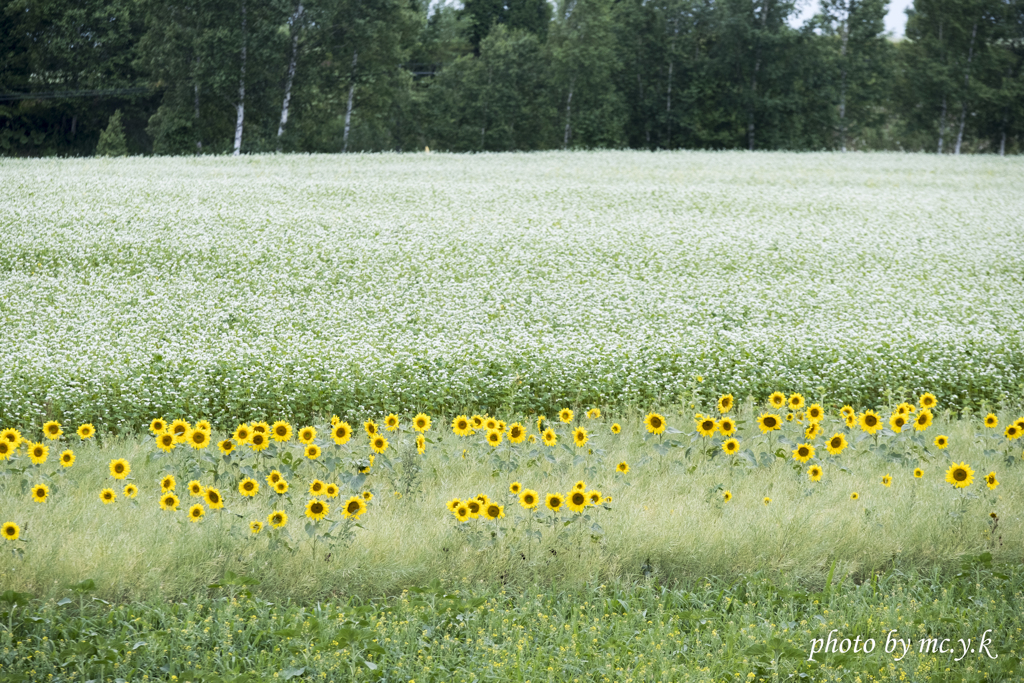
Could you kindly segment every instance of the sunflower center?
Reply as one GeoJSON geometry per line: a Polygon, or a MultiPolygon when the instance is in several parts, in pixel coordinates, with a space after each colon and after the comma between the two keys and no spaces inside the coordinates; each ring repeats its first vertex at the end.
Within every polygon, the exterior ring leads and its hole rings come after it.
{"type": "Polygon", "coordinates": [[[875,425],[877,421],[875,417],[871,415],[867,415],[869,416],[866,416],[865,421],[868,426],[875,426],[875,425]]]}
{"type": "Polygon", "coordinates": [[[253,483],[251,482],[245,482],[243,486],[246,491],[251,491],[253,488],[253,483]]]}
{"type": "Polygon", "coordinates": [[[348,505],[347,510],[350,514],[353,513],[357,512],[359,510],[359,506],[358,502],[353,501],[348,505]]]}
{"type": "Polygon", "coordinates": [[[118,474],[119,473],[123,472],[124,468],[121,464],[115,466],[115,470],[118,474]]]}
{"type": "Polygon", "coordinates": [[[807,456],[809,452],[807,448],[805,447],[799,447],[798,451],[801,457],[805,457],[807,456]]]}
{"type": "Polygon", "coordinates": [[[321,514],[323,510],[323,505],[319,503],[314,503],[311,507],[311,511],[315,514],[321,514]]]}
{"type": "Polygon", "coordinates": [[[830,445],[834,448],[838,448],[841,444],[841,439],[837,438],[835,438],[831,440],[830,445]]]}
{"type": "Polygon", "coordinates": [[[957,481],[965,481],[967,477],[967,472],[963,469],[957,468],[953,474],[953,478],[957,481]]]}
{"type": "Polygon", "coordinates": [[[765,425],[769,427],[774,427],[776,423],[776,422],[775,418],[771,417],[769,417],[765,419],[765,425]]]}
{"type": "Polygon", "coordinates": [[[657,428],[661,426],[661,422],[660,418],[656,417],[652,418],[651,423],[654,428],[657,428]]]}

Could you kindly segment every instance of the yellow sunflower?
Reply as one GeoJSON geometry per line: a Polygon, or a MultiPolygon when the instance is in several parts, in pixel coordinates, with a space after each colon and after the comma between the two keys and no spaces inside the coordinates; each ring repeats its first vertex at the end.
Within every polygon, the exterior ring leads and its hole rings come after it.
{"type": "Polygon", "coordinates": [[[232,435],[233,440],[240,444],[247,444],[252,436],[253,432],[250,426],[246,424],[239,424],[236,428],[232,435]]]}
{"type": "Polygon", "coordinates": [[[171,424],[169,428],[170,433],[175,437],[176,443],[184,442],[187,433],[191,428],[190,424],[184,420],[180,419],[176,419],[171,424]]]}
{"type": "Polygon", "coordinates": [[[319,458],[321,454],[321,450],[319,446],[312,443],[305,446],[303,453],[306,458],[310,460],[315,460],[319,458]]]}
{"type": "Polygon", "coordinates": [[[866,410],[861,415],[859,419],[859,424],[862,430],[870,435],[873,435],[882,429],[882,422],[880,416],[872,410],[866,410]]]}
{"type": "Polygon", "coordinates": [[[201,497],[204,492],[204,488],[198,480],[191,480],[188,485],[189,494],[193,497],[201,497]]]}
{"type": "Polygon", "coordinates": [[[239,493],[244,497],[255,497],[259,491],[259,483],[255,480],[249,477],[244,477],[238,486],[239,493]]]}
{"type": "Polygon", "coordinates": [[[372,420],[366,420],[363,424],[365,431],[370,438],[377,434],[378,430],[376,423],[372,420]]]}
{"type": "Polygon", "coordinates": [[[509,442],[513,444],[518,444],[523,442],[526,438],[526,429],[518,422],[510,424],[507,431],[509,442]]]}
{"type": "Polygon", "coordinates": [[[882,477],[882,484],[886,487],[890,487],[892,483],[892,476],[889,474],[887,474],[882,477]]]}
{"type": "Polygon", "coordinates": [[[387,439],[383,436],[378,434],[371,439],[370,446],[373,451],[378,454],[383,454],[387,449],[389,445],[387,439]]]}
{"type": "Polygon", "coordinates": [[[502,443],[503,438],[503,434],[496,429],[492,429],[487,431],[486,439],[487,443],[493,447],[496,447],[502,443]]]}
{"type": "Polygon", "coordinates": [[[289,488],[289,485],[287,481],[283,479],[281,479],[274,484],[274,490],[277,494],[281,495],[286,494],[289,488]]]}
{"type": "Polygon", "coordinates": [[[994,490],[999,484],[999,483],[996,477],[996,473],[993,471],[985,476],[985,480],[989,489],[994,490]]]}
{"type": "Polygon", "coordinates": [[[726,417],[719,421],[717,427],[719,432],[726,437],[732,436],[736,430],[736,423],[730,418],[726,417]]]}
{"type": "Polygon", "coordinates": [[[824,410],[819,404],[815,403],[808,407],[806,413],[807,420],[812,424],[820,422],[824,417],[824,410]]]}
{"type": "Polygon", "coordinates": [[[160,501],[160,508],[166,511],[176,511],[180,502],[177,496],[172,492],[161,494],[160,501]]]}
{"type": "Polygon", "coordinates": [[[852,492],[850,495],[850,500],[851,500],[855,501],[859,499],[859,494],[856,492],[852,492]]]}
{"type": "Polygon", "coordinates": [[[425,452],[426,440],[423,434],[417,434],[415,442],[417,449],[417,453],[421,455],[425,452]]]}
{"type": "Polygon", "coordinates": [[[765,496],[762,501],[765,506],[769,505],[772,501],[771,497],[765,496]]]}
{"type": "Polygon", "coordinates": [[[270,426],[265,422],[261,421],[253,424],[251,428],[254,433],[261,433],[265,435],[269,440],[270,436],[270,426]]]}
{"type": "Polygon", "coordinates": [[[255,535],[260,533],[263,528],[263,523],[257,520],[253,520],[255,521],[251,521],[249,526],[251,533],[255,535]]]}
{"type": "Polygon", "coordinates": [[[593,408],[588,410],[586,414],[588,419],[595,419],[601,417],[601,412],[599,408],[593,408]]]}
{"type": "Polygon", "coordinates": [[[204,493],[204,499],[211,510],[215,510],[222,509],[224,505],[222,497],[218,489],[209,486],[204,493]]]}
{"type": "Polygon", "coordinates": [[[521,506],[526,509],[531,510],[537,506],[539,502],[539,496],[536,491],[529,489],[524,489],[519,495],[519,501],[521,506]]]}
{"type": "Polygon", "coordinates": [[[473,433],[470,419],[464,415],[459,415],[452,421],[452,429],[455,434],[459,436],[467,436],[473,433]]]}
{"type": "Polygon", "coordinates": [[[782,408],[786,403],[786,396],[782,393],[777,391],[772,393],[769,397],[768,402],[773,408],[777,410],[782,408]]]}
{"type": "Polygon", "coordinates": [[[730,490],[725,490],[722,495],[723,499],[723,502],[728,502],[732,500],[733,496],[733,495],[730,490]]]}
{"type": "Polygon", "coordinates": [[[109,473],[116,479],[124,479],[130,474],[131,468],[127,460],[123,459],[117,459],[111,461],[109,465],[109,473]]]}
{"type": "Polygon", "coordinates": [[[992,413],[988,413],[984,419],[984,426],[988,428],[996,428],[998,425],[998,417],[992,413]]]}
{"type": "Polygon", "coordinates": [[[154,418],[149,425],[149,429],[154,436],[163,433],[167,428],[167,423],[164,419],[160,418],[154,418]]]}
{"type": "Polygon", "coordinates": [[[945,481],[957,488],[963,488],[969,486],[973,480],[973,470],[968,466],[966,462],[960,463],[953,463],[946,472],[945,481]]]}
{"type": "Polygon", "coordinates": [[[665,418],[661,415],[652,411],[645,418],[644,423],[649,433],[656,434],[664,433],[666,426],[665,418]]]}
{"type": "Polygon", "coordinates": [[[314,479],[309,486],[309,491],[311,495],[318,496],[324,494],[325,485],[322,481],[318,479],[314,479]]]}
{"type": "Polygon", "coordinates": [[[328,515],[330,509],[328,504],[317,499],[312,499],[307,502],[305,515],[314,521],[319,521],[328,515]]]}
{"type": "Polygon", "coordinates": [[[839,433],[835,433],[828,441],[827,446],[829,453],[833,455],[838,455],[847,447],[848,443],[843,434],[839,433]]]}
{"type": "Polygon", "coordinates": [[[552,447],[556,445],[557,441],[557,436],[552,428],[547,428],[542,434],[542,440],[545,445],[552,447]]]}
{"type": "Polygon", "coordinates": [[[914,477],[918,479],[923,478],[924,474],[923,470],[920,468],[915,468],[913,472],[914,477]]]}
{"type": "Polygon", "coordinates": [[[575,490],[570,492],[566,497],[566,501],[569,508],[572,512],[582,513],[587,506],[588,502],[585,491],[575,490]]]}
{"type": "Polygon", "coordinates": [[[914,425],[916,431],[923,431],[931,425],[933,420],[933,416],[931,411],[927,409],[922,409],[915,418],[914,425]]]}
{"type": "Polygon", "coordinates": [[[820,422],[811,422],[805,431],[805,438],[811,440],[815,439],[823,430],[822,429],[820,422]]]}
{"type": "Polygon", "coordinates": [[[1005,437],[1009,440],[1015,440],[1020,437],[1021,431],[1016,424],[1009,424],[1004,431],[1005,437]]]}
{"type": "Polygon", "coordinates": [[[797,448],[792,451],[793,458],[802,463],[808,462],[815,454],[815,446],[808,444],[800,444],[797,448]]]}
{"type": "Polygon", "coordinates": [[[906,423],[906,418],[903,414],[897,413],[893,413],[889,419],[889,426],[894,433],[900,433],[903,427],[906,423]]]}
{"type": "Polygon", "coordinates": [[[205,514],[205,509],[202,505],[197,503],[190,508],[188,513],[189,515],[189,520],[192,522],[198,523],[202,518],[205,514]]]}
{"type": "Polygon", "coordinates": [[[9,541],[14,541],[18,540],[20,533],[20,528],[15,522],[5,522],[0,529],[0,536],[9,541]]]}
{"type": "Polygon", "coordinates": [[[49,489],[47,485],[43,484],[36,484],[31,490],[33,501],[39,503],[45,503],[49,494],[49,489]]]}
{"type": "Polygon", "coordinates": [[[463,502],[458,498],[454,498],[446,503],[446,506],[449,511],[454,513],[456,508],[463,502]]]}
{"type": "Polygon", "coordinates": [[[484,423],[484,418],[478,414],[474,414],[470,419],[474,430],[478,430],[482,428],[484,423]]]}
{"type": "Polygon", "coordinates": [[[924,393],[919,399],[919,405],[924,409],[931,409],[935,407],[937,402],[936,398],[933,394],[929,393],[924,393]]]}
{"type": "Polygon", "coordinates": [[[602,501],[602,496],[600,491],[595,490],[587,491],[587,498],[588,504],[594,506],[599,505],[602,501]]]}
{"type": "Polygon", "coordinates": [[[805,400],[803,396],[798,393],[794,393],[789,397],[788,404],[790,410],[795,411],[800,410],[805,404],[805,400]]]}
{"type": "MultiPolygon", "coordinates": [[[[75,461],[75,457],[72,450],[69,449],[64,451],[60,455],[60,462],[63,467],[66,468],[73,466],[75,461]]],[[[1,441],[0,443],[0,448],[4,445],[1,441]]],[[[4,459],[1,456],[0,459],[4,459]]]]}
{"type": "Polygon", "coordinates": [[[77,434],[81,440],[85,440],[90,438],[95,435],[95,427],[90,423],[86,423],[79,426],[77,430],[77,434]]]}
{"type": "Polygon", "coordinates": [[[717,405],[719,413],[725,414],[731,411],[734,405],[734,398],[732,394],[722,395],[718,400],[718,404],[717,405]]]}
{"type": "Polygon", "coordinates": [[[210,422],[204,419],[205,420],[199,420],[193,428],[205,432],[208,434],[210,434],[212,430],[212,426],[210,422]]]}
{"type": "Polygon", "coordinates": [[[822,477],[823,471],[821,467],[817,465],[812,465],[808,470],[808,476],[811,481],[815,482],[820,481],[822,477]]]}
{"type": "Polygon", "coordinates": [[[138,492],[137,487],[133,484],[128,484],[123,488],[123,493],[126,498],[133,499],[135,498],[138,492]]]}
{"type": "MultiPolygon", "coordinates": [[[[9,459],[16,449],[6,440],[0,440],[0,461],[5,461],[9,459]]],[[[69,453],[71,451],[64,451],[65,453],[69,453]]],[[[72,463],[73,461],[73,455],[72,457],[72,463]]]]}
{"type": "Polygon", "coordinates": [[[115,502],[116,498],[116,493],[112,490],[114,489],[106,488],[101,490],[99,496],[101,500],[104,504],[110,504],[115,502]]]}
{"type": "Polygon", "coordinates": [[[857,419],[855,415],[850,415],[843,418],[845,423],[847,427],[851,429],[855,427],[857,423],[857,419]]]}
{"type": "Polygon", "coordinates": [[[56,421],[45,422],[43,426],[43,433],[45,437],[51,440],[55,440],[61,437],[63,433],[60,423],[56,421]]]}
{"type": "Polygon", "coordinates": [[[630,467],[626,461],[622,461],[616,466],[616,470],[618,473],[625,474],[630,471],[630,467]]]}
{"type": "Polygon", "coordinates": [[[727,454],[732,455],[738,452],[740,448],[740,442],[735,438],[731,438],[722,443],[722,447],[723,451],[727,454]]]}
{"type": "Polygon", "coordinates": [[[361,497],[353,496],[346,501],[344,509],[344,517],[349,518],[358,519],[360,515],[364,513],[367,508],[365,502],[361,497]]]}
{"type": "Polygon", "coordinates": [[[313,442],[316,437],[317,432],[315,428],[311,426],[300,428],[297,438],[301,445],[308,445],[313,442]]]}
{"type": "Polygon", "coordinates": [[[332,483],[327,483],[324,489],[324,496],[331,498],[335,498],[339,493],[339,488],[336,484],[332,483]]]}
{"type": "Polygon", "coordinates": [[[186,438],[189,445],[196,450],[200,450],[209,446],[211,441],[209,433],[198,429],[194,429],[189,431],[186,438]]]}
{"type": "Polygon", "coordinates": [[[499,505],[496,503],[489,503],[482,508],[483,516],[492,521],[495,521],[500,518],[504,517],[503,506],[499,505]]]}
{"type": "Polygon", "coordinates": [[[510,493],[518,495],[522,489],[522,486],[520,482],[516,481],[511,483],[509,487],[510,493]]]}
{"type": "Polygon", "coordinates": [[[371,501],[374,497],[374,495],[371,491],[367,490],[360,494],[363,500],[367,502],[371,501]]]}
{"type": "Polygon", "coordinates": [[[574,413],[571,409],[565,408],[559,412],[559,418],[561,422],[566,423],[570,423],[573,419],[574,413]]]}
{"type": "Polygon", "coordinates": [[[39,465],[45,463],[48,456],[48,447],[41,443],[30,443],[28,447],[28,454],[32,463],[39,465]]]}
{"type": "Polygon", "coordinates": [[[576,428],[573,432],[573,436],[574,444],[577,448],[584,446],[588,441],[588,436],[586,430],[581,426],[576,428]]]}
{"type": "Polygon", "coordinates": [[[348,422],[340,421],[332,427],[332,439],[336,445],[343,445],[347,443],[351,437],[352,433],[352,430],[348,422]]]}
{"type": "Polygon", "coordinates": [[[430,429],[432,422],[430,417],[423,413],[418,413],[413,419],[412,423],[413,429],[419,432],[424,433],[430,429]]]}
{"type": "Polygon", "coordinates": [[[171,452],[177,446],[177,441],[174,436],[174,435],[168,432],[164,432],[156,436],[156,444],[159,449],[165,452],[171,452]]]}
{"type": "Polygon", "coordinates": [[[621,428],[620,424],[616,423],[613,423],[610,428],[611,433],[616,435],[620,433],[621,432],[621,428]]]}
{"type": "Polygon", "coordinates": [[[234,451],[235,447],[235,442],[231,439],[224,439],[217,443],[218,449],[223,455],[227,455],[234,451]]]}
{"type": "Polygon", "coordinates": [[[945,449],[948,445],[948,438],[944,435],[940,435],[935,438],[933,442],[935,446],[939,449],[945,449]]]}
{"type": "Polygon", "coordinates": [[[251,436],[248,442],[249,447],[255,452],[260,452],[267,449],[269,446],[269,438],[264,432],[254,432],[251,436]]]}
{"type": "Polygon", "coordinates": [[[271,428],[271,434],[274,441],[281,442],[287,442],[291,440],[293,433],[293,428],[287,421],[276,421],[271,428]]]}
{"type": "Polygon", "coordinates": [[[459,505],[453,510],[453,514],[460,523],[468,522],[472,516],[470,512],[468,504],[459,505]]]}
{"type": "Polygon", "coordinates": [[[710,418],[704,418],[696,423],[696,430],[704,437],[711,437],[718,429],[718,425],[714,419],[710,418]]]}
{"type": "Polygon", "coordinates": [[[840,411],[840,415],[844,418],[850,417],[855,415],[855,411],[853,407],[849,405],[844,405],[840,411]]]}
{"type": "Polygon", "coordinates": [[[172,475],[167,475],[162,478],[160,483],[161,487],[161,493],[172,491],[176,488],[176,478],[172,475]]]}
{"type": "Polygon", "coordinates": [[[284,510],[278,510],[268,514],[268,522],[274,529],[282,529],[287,523],[288,517],[284,510]]]}
{"type": "Polygon", "coordinates": [[[762,413],[757,419],[759,429],[764,434],[780,429],[782,422],[778,415],[767,413],[762,413]]]}
{"type": "Polygon", "coordinates": [[[564,504],[565,500],[559,493],[548,493],[545,502],[546,507],[554,512],[558,512],[564,504]]]}
{"type": "Polygon", "coordinates": [[[392,413],[387,415],[384,421],[384,424],[387,431],[395,431],[399,428],[400,420],[396,414],[392,413]]]}

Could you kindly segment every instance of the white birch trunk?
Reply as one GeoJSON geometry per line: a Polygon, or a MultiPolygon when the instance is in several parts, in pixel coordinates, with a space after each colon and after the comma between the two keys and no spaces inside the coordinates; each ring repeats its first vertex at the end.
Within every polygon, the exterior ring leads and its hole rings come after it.
{"type": "Polygon", "coordinates": [[[233,155],[236,156],[240,155],[244,117],[245,87],[245,76],[247,52],[247,26],[246,7],[245,0],[241,4],[242,21],[241,69],[239,87],[239,98],[236,109],[237,113],[233,155]]]}
{"type": "Polygon", "coordinates": [[[566,109],[566,119],[563,144],[563,149],[567,149],[571,134],[571,101],[573,93],[574,83],[574,79],[572,79],[570,85],[567,98],[566,109]]]}
{"type": "Polygon", "coordinates": [[[947,106],[947,100],[946,95],[943,95],[942,108],[940,118],[938,145],[937,153],[942,154],[944,138],[947,106]]]}
{"type": "Polygon", "coordinates": [[[278,139],[277,148],[280,152],[282,148],[282,136],[288,119],[291,91],[296,69],[299,34],[299,25],[304,9],[301,1],[292,17],[292,47],[291,56],[287,73],[285,89],[281,115],[277,137],[278,139]]]}
{"type": "Polygon", "coordinates": [[[973,26],[967,62],[965,70],[964,91],[961,101],[961,111],[959,127],[955,149],[955,155],[960,155],[962,140],[965,126],[966,108],[967,89],[969,85],[970,75],[970,70],[973,53],[973,46],[975,41],[977,29],[977,20],[973,26]]]}
{"type": "Polygon", "coordinates": [[[355,83],[355,72],[357,64],[358,52],[354,51],[352,66],[352,79],[349,90],[346,111],[344,128],[343,133],[343,153],[347,153],[347,148],[350,129],[352,111],[353,107],[355,83]]]}
{"type": "Polygon", "coordinates": [[[196,137],[196,153],[201,155],[202,147],[201,137],[199,129],[200,115],[199,85],[197,80],[194,85],[194,130],[196,137]]]}

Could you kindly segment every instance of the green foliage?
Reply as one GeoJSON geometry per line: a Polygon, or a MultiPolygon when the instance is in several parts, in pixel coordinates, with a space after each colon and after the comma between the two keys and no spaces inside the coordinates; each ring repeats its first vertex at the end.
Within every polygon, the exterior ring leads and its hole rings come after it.
{"type": "Polygon", "coordinates": [[[127,144],[124,129],[121,118],[121,111],[117,109],[110,118],[108,126],[100,135],[96,151],[96,156],[123,156],[127,155],[127,144]]]}

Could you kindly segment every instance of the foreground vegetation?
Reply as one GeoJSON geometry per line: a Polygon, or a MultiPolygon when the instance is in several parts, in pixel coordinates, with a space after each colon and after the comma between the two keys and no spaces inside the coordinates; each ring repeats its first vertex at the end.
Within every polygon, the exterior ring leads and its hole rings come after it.
{"type": "Polygon", "coordinates": [[[639,410],[681,402],[699,373],[708,391],[764,400],[775,389],[800,392],[828,406],[880,407],[902,393],[934,392],[943,408],[983,408],[1020,395],[1024,377],[1024,267],[1019,246],[1024,159],[867,155],[602,152],[524,155],[395,155],[173,159],[0,161],[0,313],[0,425],[38,428],[48,419],[135,434],[157,416],[209,421],[224,430],[241,421],[274,418],[310,425],[317,416],[377,413],[550,413],[564,406],[634,407],[639,410]]]}
{"type": "Polygon", "coordinates": [[[735,681],[739,682],[788,680],[953,682],[1020,680],[1024,575],[1019,566],[1003,570],[986,555],[966,558],[958,570],[944,573],[881,569],[859,582],[830,581],[816,588],[759,573],[738,580],[692,579],[667,585],[654,578],[597,585],[509,587],[466,579],[411,588],[393,597],[371,600],[348,598],[299,604],[279,599],[249,579],[232,575],[184,602],[143,601],[111,605],[91,597],[91,582],[55,589],[49,601],[9,592],[0,596],[0,679],[7,681],[83,681],[88,680],[233,682],[272,680],[445,682],[496,681],[735,681]]]}

